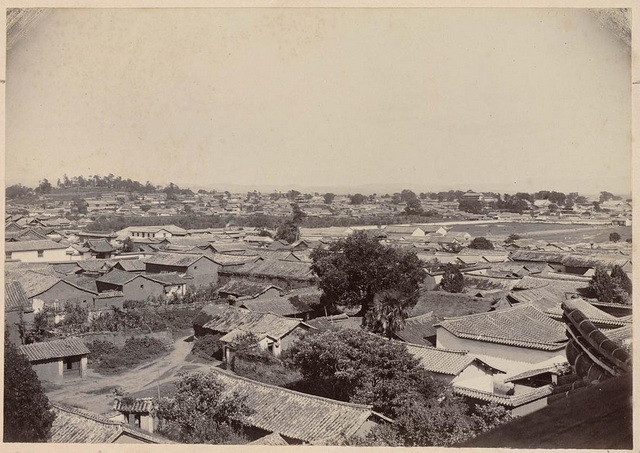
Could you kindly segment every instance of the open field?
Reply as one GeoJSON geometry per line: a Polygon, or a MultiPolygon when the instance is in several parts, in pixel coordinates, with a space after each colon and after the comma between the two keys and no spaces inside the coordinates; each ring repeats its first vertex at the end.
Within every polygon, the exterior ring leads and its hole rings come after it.
{"type": "Polygon", "coordinates": [[[631,238],[632,230],[631,226],[626,227],[609,225],[583,225],[577,224],[573,225],[546,223],[535,223],[506,222],[502,223],[472,224],[460,224],[452,226],[451,232],[467,232],[474,237],[484,236],[491,240],[502,242],[511,234],[517,234],[525,238],[546,240],[551,242],[555,241],[569,243],[594,242],[608,242],[610,233],[617,232],[621,237],[621,241],[631,238]]]}

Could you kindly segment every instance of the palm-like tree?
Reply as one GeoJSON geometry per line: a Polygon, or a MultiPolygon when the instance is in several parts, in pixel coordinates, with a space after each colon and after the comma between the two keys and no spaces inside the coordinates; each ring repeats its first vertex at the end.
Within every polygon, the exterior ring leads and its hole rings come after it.
{"type": "Polygon", "coordinates": [[[383,334],[390,340],[394,333],[404,328],[406,324],[405,321],[409,314],[411,297],[410,297],[398,290],[385,290],[378,293],[374,296],[372,307],[366,315],[366,325],[375,332],[383,334]]]}

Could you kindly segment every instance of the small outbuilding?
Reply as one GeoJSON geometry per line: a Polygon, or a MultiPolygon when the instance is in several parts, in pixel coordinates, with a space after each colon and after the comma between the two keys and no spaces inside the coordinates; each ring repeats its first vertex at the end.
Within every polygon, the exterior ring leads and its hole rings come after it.
{"type": "Polygon", "coordinates": [[[20,351],[26,356],[40,380],[58,383],[71,379],[85,377],[87,368],[87,358],[90,351],[80,339],[75,337],[70,337],[64,339],[18,346],[20,351]]]}

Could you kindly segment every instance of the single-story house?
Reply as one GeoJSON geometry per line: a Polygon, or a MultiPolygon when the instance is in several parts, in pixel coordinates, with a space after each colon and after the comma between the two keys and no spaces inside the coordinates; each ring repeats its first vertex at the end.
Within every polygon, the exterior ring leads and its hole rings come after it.
{"type": "Polygon", "coordinates": [[[49,306],[55,309],[61,310],[68,304],[74,304],[89,308],[98,292],[84,288],[69,281],[49,275],[45,275],[31,271],[27,271],[16,278],[22,286],[28,298],[33,303],[33,307],[36,311],[40,309],[44,306],[49,306]]]}
{"type": "Polygon", "coordinates": [[[300,320],[280,316],[270,313],[259,313],[237,307],[211,304],[204,307],[194,321],[194,336],[200,337],[210,334],[223,334],[219,341],[225,343],[223,350],[225,361],[230,363],[234,353],[233,344],[236,337],[249,333],[253,334],[259,339],[259,347],[270,352],[277,357],[305,332],[314,328],[300,320]]]}
{"type": "Polygon", "coordinates": [[[121,415],[116,419],[146,432],[153,433],[158,424],[157,419],[154,414],[154,404],[152,398],[138,398],[131,400],[120,397],[116,397],[114,403],[113,409],[121,415]]]}
{"type": "Polygon", "coordinates": [[[309,290],[306,288],[285,295],[266,298],[262,296],[254,299],[238,301],[236,305],[258,313],[270,313],[282,316],[305,320],[306,321],[313,317],[313,314],[321,304],[322,291],[312,288],[309,290]]]}
{"type": "Polygon", "coordinates": [[[19,351],[26,356],[40,380],[59,383],[74,378],[84,378],[86,374],[87,362],[87,357],[90,351],[80,339],[75,337],[69,337],[64,339],[18,346],[19,351]]]}

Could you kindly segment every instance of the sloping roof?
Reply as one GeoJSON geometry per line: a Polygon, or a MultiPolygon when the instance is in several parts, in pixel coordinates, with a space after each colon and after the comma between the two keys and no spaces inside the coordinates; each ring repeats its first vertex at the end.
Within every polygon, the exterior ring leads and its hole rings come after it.
{"type": "Polygon", "coordinates": [[[247,250],[247,246],[245,244],[238,242],[209,242],[210,246],[217,252],[220,253],[239,252],[243,252],[247,250]]]}
{"type": "Polygon", "coordinates": [[[61,244],[51,240],[33,240],[13,242],[5,242],[5,251],[8,252],[32,251],[41,250],[45,250],[66,249],[68,245],[61,244]]]}
{"type": "Polygon", "coordinates": [[[125,260],[119,260],[117,262],[124,271],[132,272],[145,271],[146,267],[145,263],[141,260],[137,259],[129,259],[125,260]]]}
{"type": "Polygon", "coordinates": [[[154,406],[152,398],[135,398],[132,402],[127,401],[123,401],[121,397],[116,397],[114,403],[113,409],[120,412],[141,413],[147,413],[151,412],[154,406]]]}
{"type": "Polygon", "coordinates": [[[173,285],[171,286],[186,284],[186,280],[177,273],[175,271],[170,273],[155,273],[151,274],[149,273],[141,274],[146,278],[150,280],[158,282],[164,285],[173,285]]]}
{"type": "Polygon", "coordinates": [[[514,307],[502,310],[447,319],[436,325],[445,329],[457,337],[474,340],[527,348],[551,351],[562,349],[566,344],[567,340],[562,323],[554,320],[528,303],[514,307]]]}
{"type": "Polygon", "coordinates": [[[13,281],[5,280],[5,311],[13,310],[13,309],[29,307],[30,305],[29,301],[21,284],[17,281],[13,281]]]}
{"type": "Polygon", "coordinates": [[[244,255],[233,255],[218,253],[214,253],[212,259],[217,263],[224,266],[238,266],[243,264],[250,263],[254,262],[260,258],[256,255],[252,256],[244,255]]]}
{"type": "Polygon", "coordinates": [[[277,433],[271,433],[254,441],[249,443],[249,445],[258,445],[279,446],[286,446],[290,445],[277,433]]]}
{"type": "Polygon", "coordinates": [[[270,313],[258,313],[250,311],[246,309],[228,306],[225,310],[213,315],[209,321],[205,323],[202,327],[214,331],[227,333],[233,330],[239,329],[259,335],[267,335],[278,340],[300,325],[309,326],[304,323],[295,319],[287,318],[270,313]]]}
{"type": "Polygon", "coordinates": [[[477,358],[467,351],[445,349],[428,346],[418,345],[406,343],[401,343],[406,346],[408,352],[420,361],[421,365],[428,371],[443,374],[456,376],[461,372],[477,358]]]}
{"type": "Polygon", "coordinates": [[[455,394],[476,399],[490,403],[495,403],[510,408],[518,407],[528,403],[551,395],[553,391],[552,385],[546,385],[541,387],[535,388],[528,392],[514,395],[499,395],[495,393],[454,385],[453,388],[455,394]]]}
{"type": "Polygon", "coordinates": [[[178,227],[174,225],[161,225],[157,226],[132,226],[125,229],[125,230],[130,231],[152,233],[156,233],[162,230],[165,230],[173,234],[181,235],[185,235],[189,232],[182,228],[178,227]]]}
{"type": "Polygon", "coordinates": [[[18,346],[20,352],[24,354],[30,362],[81,355],[89,354],[90,351],[80,339],[75,337],[69,337],[61,340],[57,340],[18,346]]]}
{"type": "Polygon", "coordinates": [[[282,289],[276,286],[270,284],[247,281],[242,279],[232,279],[218,290],[219,293],[225,293],[234,295],[237,297],[249,296],[247,297],[256,297],[268,290],[272,288],[282,291],[282,289]]]}
{"type": "Polygon", "coordinates": [[[28,271],[21,274],[17,279],[20,283],[27,297],[30,298],[34,297],[49,289],[61,281],[61,279],[50,275],[46,275],[31,271],[28,271]]]}
{"type": "Polygon", "coordinates": [[[115,249],[111,245],[106,239],[101,239],[97,240],[90,240],[86,241],[85,246],[89,248],[92,251],[98,253],[106,253],[113,252],[115,249]]]}
{"type": "Polygon", "coordinates": [[[271,313],[283,316],[288,316],[300,314],[308,312],[312,310],[312,308],[302,302],[297,304],[292,303],[288,297],[284,296],[285,297],[278,297],[253,300],[246,300],[241,302],[240,306],[248,309],[251,311],[259,313],[271,313]]]}
{"type": "Polygon", "coordinates": [[[632,399],[632,383],[631,374],[624,377],[614,378],[596,386],[586,388],[530,414],[516,419],[471,439],[455,447],[465,447],[484,448],[486,452],[495,449],[517,448],[546,450],[551,449],[617,449],[631,450],[633,446],[632,399]]]}
{"type": "Polygon", "coordinates": [[[220,370],[212,369],[216,376],[225,386],[225,394],[236,394],[247,397],[246,404],[255,412],[247,418],[249,425],[290,438],[315,444],[334,445],[353,436],[369,418],[374,415],[370,407],[356,404],[341,402],[297,392],[280,387],[270,385],[229,374],[220,370]]]}
{"type": "Polygon", "coordinates": [[[193,325],[202,327],[209,321],[219,314],[225,311],[228,307],[227,303],[223,303],[217,304],[214,303],[206,305],[201,309],[192,322],[193,325]]]}
{"type": "Polygon", "coordinates": [[[442,320],[432,312],[430,312],[419,316],[407,318],[405,322],[405,327],[401,330],[396,332],[395,335],[400,339],[408,343],[420,345],[433,346],[430,342],[425,339],[428,337],[432,337],[436,335],[436,329],[432,326],[442,320]]]}
{"type": "Polygon", "coordinates": [[[200,259],[204,258],[207,259],[211,259],[202,254],[178,253],[162,253],[162,252],[143,260],[145,263],[159,265],[182,267],[186,267],[190,266],[200,259]]]}
{"type": "Polygon", "coordinates": [[[561,263],[566,254],[557,252],[535,251],[517,250],[510,253],[509,258],[514,261],[525,261],[538,262],[557,263],[561,263]]]}
{"type": "Polygon", "coordinates": [[[174,443],[160,437],[142,432],[120,422],[108,419],[98,414],[56,402],[51,402],[52,409],[56,416],[51,429],[49,443],[114,443],[123,435],[136,441],[146,443],[174,443]]]}
{"type": "Polygon", "coordinates": [[[52,408],[56,416],[51,429],[51,434],[48,442],[53,443],[113,443],[123,432],[121,423],[104,418],[98,414],[94,414],[84,410],[56,403],[52,403],[52,408]]]}
{"type": "Polygon", "coordinates": [[[133,273],[122,271],[118,269],[112,269],[112,270],[95,280],[98,282],[107,283],[117,285],[123,285],[140,276],[141,275],[137,273],[133,273]]]}
{"type": "Polygon", "coordinates": [[[312,277],[312,272],[309,263],[275,260],[266,260],[245,264],[232,269],[225,269],[222,271],[231,275],[247,275],[259,277],[284,278],[301,279],[310,280],[312,277]]]}

